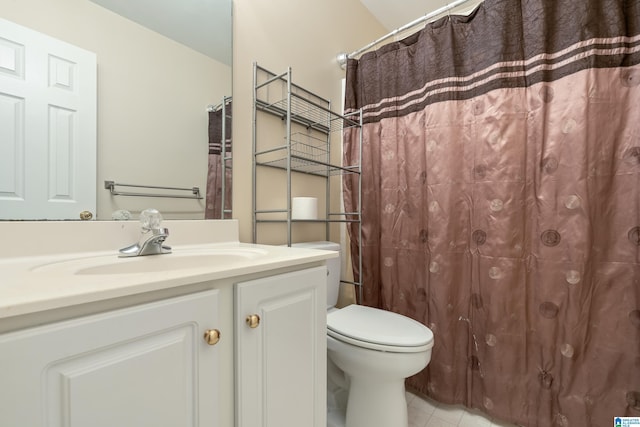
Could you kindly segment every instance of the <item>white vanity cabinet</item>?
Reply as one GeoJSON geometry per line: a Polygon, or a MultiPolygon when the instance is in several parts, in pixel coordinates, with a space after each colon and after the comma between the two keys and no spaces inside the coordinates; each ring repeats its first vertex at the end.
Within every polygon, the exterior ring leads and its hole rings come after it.
{"type": "Polygon", "coordinates": [[[236,370],[236,427],[326,427],[326,267],[323,266],[237,283],[235,289],[236,370]]]}
{"type": "MultiPolygon", "coordinates": [[[[152,426],[156,427],[195,426],[220,427],[217,421],[219,358],[214,329],[218,328],[218,290],[207,290],[191,294],[34,327],[0,335],[0,426],[15,427],[59,426],[124,427],[152,426]],[[209,343],[202,338],[209,331],[209,343]]],[[[230,330],[227,339],[232,339],[230,330]]]]}

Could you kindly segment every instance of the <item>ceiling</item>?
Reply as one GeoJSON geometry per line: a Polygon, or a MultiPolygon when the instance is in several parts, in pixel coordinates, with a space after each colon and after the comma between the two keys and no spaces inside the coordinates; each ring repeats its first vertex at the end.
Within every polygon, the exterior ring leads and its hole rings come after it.
{"type": "MultiPolygon", "coordinates": [[[[395,0],[360,0],[363,5],[372,13],[389,32],[394,30],[444,6],[453,2],[453,0],[403,0],[399,1],[395,0]]],[[[481,3],[481,0],[470,0],[451,10],[451,14],[467,14],[474,9],[477,4],[481,3]]]]}
{"type": "MultiPolygon", "coordinates": [[[[169,1],[145,0],[90,0],[104,7],[144,26],[192,48],[225,64],[231,65],[231,0],[191,0],[169,1]]],[[[359,0],[389,32],[453,2],[453,0],[401,0],[359,0]]],[[[466,14],[473,10],[482,0],[470,0],[451,10],[451,13],[466,14]]],[[[410,31],[397,37],[405,37],[410,31]]]]}
{"type": "Polygon", "coordinates": [[[90,0],[95,3],[150,29],[230,66],[232,57],[231,48],[232,28],[231,30],[232,0],[182,0],[176,1],[140,0],[90,0]]]}

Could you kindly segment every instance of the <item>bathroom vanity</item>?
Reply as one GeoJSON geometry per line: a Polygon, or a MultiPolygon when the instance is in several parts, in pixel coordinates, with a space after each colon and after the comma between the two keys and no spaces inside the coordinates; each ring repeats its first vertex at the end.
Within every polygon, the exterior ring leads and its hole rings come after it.
{"type": "Polygon", "coordinates": [[[117,249],[130,244],[138,232],[136,223],[0,223],[0,230],[14,245],[0,252],[0,425],[14,426],[212,426],[325,427],[326,421],[326,260],[337,254],[318,250],[244,244],[238,242],[236,221],[165,221],[172,234],[167,243],[173,245],[173,253],[126,259],[116,257],[117,249]],[[32,245],[36,236],[43,236],[55,244],[32,245]]]}

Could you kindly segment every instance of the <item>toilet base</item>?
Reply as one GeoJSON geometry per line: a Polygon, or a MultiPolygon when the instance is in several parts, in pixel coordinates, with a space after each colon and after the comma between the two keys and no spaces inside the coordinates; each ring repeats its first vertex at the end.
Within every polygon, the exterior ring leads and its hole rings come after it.
{"type": "Polygon", "coordinates": [[[345,414],[339,411],[330,411],[327,415],[327,427],[345,427],[345,414]]]}
{"type": "Polygon", "coordinates": [[[349,392],[349,396],[344,427],[408,427],[407,405],[404,382],[404,378],[397,381],[376,382],[364,380],[357,380],[352,377],[349,392]]]}
{"type": "Polygon", "coordinates": [[[346,414],[346,410],[348,399],[349,382],[344,373],[328,358],[327,363],[327,427],[345,427],[346,414]]]}
{"type": "Polygon", "coordinates": [[[406,397],[404,381],[392,385],[387,382],[383,384],[376,384],[371,382],[351,384],[348,394],[348,405],[340,405],[341,395],[348,392],[335,386],[328,390],[328,404],[327,427],[358,427],[362,426],[373,427],[407,427],[408,421],[406,397]],[[378,390],[383,390],[383,392],[372,395],[371,391],[374,387],[378,390]],[[384,404],[373,404],[380,401],[384,404]],[[357,396],[366,396],[366,398],[359,397],[357,396]]]}
{"type": "Polygon", "coordinates": [[[393,380],[387,377],[374,380],[369,376],[359,380],[354,377],[349,377],[335,365],[330,357],[327,361],[328,374],[327,381],[327,427],[408,427],[407,407],[404,378],[393,380]]]}
{"type": "MultiPolygon", "coordinates": [[[[328,336],[327,340],[328,356],[328,396],[328,406],[330,417],[336,415],[337,411],[332,414],[331,402],[336,403],[335,409],[342,409],[346,406],[344,427],[408,427],[407,405],[405,390],[405,379],[417,373],[427,366],[431,355],[431,350],[414,353],[394,353],[371,350],[345,343],[328,336]],[[335,392],[336,388],[348,393],[345,405],[344,394],[340,395],[335,392]]],[[[329,424],[330,427],[342,427],[342,426],[329,424]]]]}

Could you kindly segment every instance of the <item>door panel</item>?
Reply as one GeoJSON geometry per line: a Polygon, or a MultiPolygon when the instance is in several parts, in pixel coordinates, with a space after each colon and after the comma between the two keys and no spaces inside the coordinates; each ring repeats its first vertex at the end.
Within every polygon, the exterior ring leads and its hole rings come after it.
{"type": "Polygon", "coordinates": [[[237,374],[237,427],[261,426],[266,427],[326,427],[326,266],[309,269],[236,284],[237,374]],[[259,324],[252,328],[244,319],[255,313],[260,317],[259,324]]]}
{"type": "Polygon", "coordinates": [[[87,210],[94,213],[96,208],[97,82],[97,62],[95,54],[0,18],[0,168],[0,219],[78,219],[81,211],[87,210]]]}
{"type": "Polygon", "coordinates": [[[133,427],[218,426],[219,347],[208,345],[203,339],[205,330],[218,327],[218,290],[211,290],[189,295],[0,335],[0,426],[59,427],[133,427]]]}

